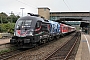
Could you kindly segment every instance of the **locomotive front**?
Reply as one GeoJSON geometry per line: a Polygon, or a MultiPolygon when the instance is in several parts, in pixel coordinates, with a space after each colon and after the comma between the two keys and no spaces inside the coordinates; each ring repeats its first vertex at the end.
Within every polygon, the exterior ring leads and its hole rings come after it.
{"type": "Polygon", "coordinates": [[[14,36],[23,37],[29,36],[33,36],[33,27],[31,27],[32,20],[19,20],[16,22],[15,29],[14,36]]]}
{"type": "Polygon", "coordinates": [[[15,25],[14,36],[13,36],[11,40],[10,38],[10,43],[15,45],[22,46],[29,46],[33,44],[38,41],[39,41],[39,36],[35,36],[34,33],[35,35],[35,28],[37,21],[37,19],[33,17],[27,16],[25,17],[21,17],[23,18],[18,19],[15,25]]]}

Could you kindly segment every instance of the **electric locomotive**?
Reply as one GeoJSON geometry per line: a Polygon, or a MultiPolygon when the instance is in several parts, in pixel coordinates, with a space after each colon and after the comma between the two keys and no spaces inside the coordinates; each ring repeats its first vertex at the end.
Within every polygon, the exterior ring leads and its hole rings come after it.
{"type": "Polygon", "coordinates": [[[48,40],[49,36],[50,28],[50,23],[49,23],[45,21],[43,21],[45,20],[37,15],[31,14],[29,12],[30,16],[28,16],[22,17],[18,19],[15,25],[14,36],[10,39],[10,43],[22,48],[27,48],[33,45],[36,45],[40,43],[44,43],[48,41],[49,39],[48,40]]]}
{"type": "Polygon", "coordinates": [[[10,39],[10,43],[20,48],[29,48],[33,46],[36,46],[38,44],[45,43],[51,40],[59,38],[60,36],[70,32],[75,31],[75,30],[74,26],[72,29],[70,26],[64,24],[49,20],[45,20],[44,18],[40,17],[38,16],[40,15],[37,15],[29,13],[30,16],[28,16],[22,17],[18,19],[15,25],[14,34],[14,36],[10,39]]]}
{"type": "Polygon", "coordinates": [[[50,24],[50,38],[52,38],[52,41],[55,37],[56,39],[59,38],[60,34],[61,34],[60,29],[60,24],[59,23],[54,21],[48,20],[48,21],[50,24]]]}

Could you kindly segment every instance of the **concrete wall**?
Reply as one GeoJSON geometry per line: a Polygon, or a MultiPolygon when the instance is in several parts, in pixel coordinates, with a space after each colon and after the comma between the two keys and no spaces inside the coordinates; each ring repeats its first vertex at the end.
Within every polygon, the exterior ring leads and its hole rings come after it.
{"type": "Polygon", "coordinates": [[[48,8],[38,8],[38,13],[39,15],[44,17],[44,18],[48,20],[49,18],[50,20],[50,9],[48,8]]]}

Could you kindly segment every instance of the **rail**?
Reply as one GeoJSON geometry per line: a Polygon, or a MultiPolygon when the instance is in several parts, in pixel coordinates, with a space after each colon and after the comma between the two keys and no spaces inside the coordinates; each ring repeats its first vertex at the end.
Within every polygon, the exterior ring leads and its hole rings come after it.
{"type": "Polygon", "coordinates": [[[70,40],[68,41],[56,50],[52,53],[51,52],[48,56],[47,55],[45,59],[42,60],[59,60],[57,59],[62,60],[68,60],[70,56],[70,55],[72,52],[77,42],[80,35],[80,33],[78,31],[75,36],[70,40]]]}

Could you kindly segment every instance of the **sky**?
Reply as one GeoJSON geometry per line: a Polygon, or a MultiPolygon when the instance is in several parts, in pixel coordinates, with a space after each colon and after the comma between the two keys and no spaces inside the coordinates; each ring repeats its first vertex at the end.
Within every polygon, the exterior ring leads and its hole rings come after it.
{"type": "Polygon", "coordinates": [[[24,8],[23,11],[23,15],[27,15],[27,13],[33,13],[38,14],[38,7],[46,7],[50,8],[50,12],[59,12],[66,11],[64,12],[75,11],[73,12],[80,11],[78,12],[83,11],[88,11],[89,13],[90,9],[90,0],[0,0],[0,12],[4,12],[8,14],[9,16],[12,11],[15,15],[23,16],[22,15],[22,9],[19,8],[24,8]]]}

